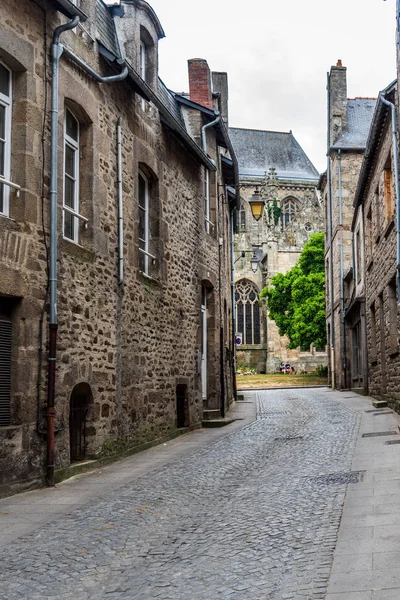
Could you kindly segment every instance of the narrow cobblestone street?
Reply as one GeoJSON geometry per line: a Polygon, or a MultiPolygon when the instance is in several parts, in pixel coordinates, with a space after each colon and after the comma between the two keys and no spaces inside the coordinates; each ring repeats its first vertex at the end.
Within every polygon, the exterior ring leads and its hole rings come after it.
{"type": "MultiPolygon", "coordinates": [[[[176,457],[117,489],[112,486],[113,464],[102,472],[80,479],[103,488],[102,496],[55,519],[6,546],[1,555],[0,600],[28,599],[97,600],[104,598],[123,600],[177,599],[204,600],[222,599],[239,600],[315,600],[325,598],[346,489],[363,477],[361,472],[350,472],[360,416],[336,400],[326,388],[245,393],[246,403],[256,402],[257,420],[185,456],[176,457]]],[[[126,460],[141,462],[144,453],[126,460]]],[[[69,500],[67,482],[60,486],[69,500]]],[[[17,495],[15,508],[19,501],[30,494],[17,495]]],[[[43,497],[52,491],[38,491],[43,497]]],[[[7,510],[0,500],[0,512],[7,510]]],[[[182,440],[172,442],[178,447],[182,440]]]]}

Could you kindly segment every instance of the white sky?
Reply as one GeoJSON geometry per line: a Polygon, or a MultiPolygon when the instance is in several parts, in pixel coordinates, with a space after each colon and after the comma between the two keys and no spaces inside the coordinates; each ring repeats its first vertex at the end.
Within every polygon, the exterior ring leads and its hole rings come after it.
{"type": "Polygon", "coordinates": [[[347,68],[348,96],[374,97],[395,78],[395,0],[200,0],[148,0],[160,19],[166,35],[159,45],[160,76],[168,87],[178,92],[188,91],[187,58],[205,58],[213,71],[228,71],[229,93],[229,126],[282,131],[291,130],[318,170],[324,172],[326,164],[326,73],[339,57],[347,68]]]}

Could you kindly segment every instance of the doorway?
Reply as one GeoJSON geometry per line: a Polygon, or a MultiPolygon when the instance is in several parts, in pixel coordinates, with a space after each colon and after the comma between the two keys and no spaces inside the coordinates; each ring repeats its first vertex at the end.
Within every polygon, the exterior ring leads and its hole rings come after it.
{"type": "Polygon", "coordinates": [[[70,429],[70,462],[85,460],[87,451],[87,416],[89,405],[93,403],[93,396],[89,384],[85,383],[80,383],[75,386],[72,392],[70,400],[69,431],[70,429]]]}

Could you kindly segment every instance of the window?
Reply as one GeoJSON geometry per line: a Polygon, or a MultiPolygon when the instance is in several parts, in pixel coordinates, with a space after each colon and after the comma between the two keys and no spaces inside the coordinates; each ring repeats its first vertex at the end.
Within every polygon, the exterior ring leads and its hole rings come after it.
{"type": "Polygon", "coordinates": [[[253,345],[260,344],[260,313],[258,292],[255,286],[250,281],[243,279],[236,284],[235,298],[236,302],[236,321],[237,332],[243,333],[243,345],[253,345]]]}
{"type": "Polygon", "coordinates": [[[139,73],[141,77],[145,82],[146,80],[146,47],[143,41],[140,42],[139,61],[139,73]]]}
{"type": "Polygon", "coordinates": [[[293,220],[296,214],[296,201],[292,198],[288,198],[282,202],[282,230],[284,230],[288,227],[289,223],[293,220]]]}
{"type": "MultiPolygon", "coordinates": [[[[0,174],[6,179],[10,179],[11,147],[11,107],[12,99],[11,95],[12,85],[12,80],[11,71],[4,64],[0,62],[0,174]]],[[[10,187],[4,184],[0,184],[0,214],[9,216],[9,203],[10,187]]]]}
{"type": "Polygon", "coordinates": [[[396,280],[394,279],[389,282],[388,289],[389,315],[389,347],[393,348],[397,347],[398,343],[397,338],[398,329],[397,324],[397,297],[396,280]]]}
{"type": "Polygon", "coordinates": [[[361,281],[361,241],[360,230],[357,230],[356,235],[356,281],[359,282],[361,281]]]}
{"type": "Polygon", "coordinates": [[[80,129],[78,121],[70,110],[66,109],[64,128],[64,196],[63,227],[64,237],[79,244],[79,141],[80,129]]]}
{"type": "Polygon", "coordinates": [[[150,244],[149,213],[149,183],[147,178],[139,171],[138,198],[139,196],[139,270],[149,276],[149,259],[151,256],[149,252],[150,244]]]}
{"type": "Polygon", "coordinates": [[[240,231],[245,231],[246,229],[246,212],[245,207],[243,203],[241,203],[239,213],[239,227],[240,231]]]}
{"type": "Polygon", "coordinates": [[[389,154],[383,173],[384,196],[385,206],[385,211],[386,223],[390,220],[394,213],[393,190],[393,182],[391,164],[391,157],[389,154]]]}
{"type": "Polygon", "coordinates": [[[368,260],[371,260],[373,256],[373,226],[372,213],[372,209],[371,206],[366,216],[366,222],[367,238],[366,242],[368,260]]]}

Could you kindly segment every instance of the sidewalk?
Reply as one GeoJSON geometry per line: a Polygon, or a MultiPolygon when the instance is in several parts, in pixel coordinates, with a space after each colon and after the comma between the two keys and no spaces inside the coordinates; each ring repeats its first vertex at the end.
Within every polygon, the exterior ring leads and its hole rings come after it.
{"type": "Polygon", "coordinates": [[[198,429],[165,443],[111,464],[98,470],[73,477],[51,488],[43,488],[0,499],[0,551],[24,535],[37,531],[37,536],[41,537],[43,526],[71,513],[78,508],[103,497],[111,490],[115,490],[135,481],[139,478],[183,457],[189,457],[210,444],[248,425],[256,419],[255,396],[250,398],[250,402],[237,402],[226,415],[237,420],[223,428],[211,429],[198,429]]]}
{"type": "Polygon", "coordinates": [[[357,442],[352,464],[352,472],[360,472],[357,483],[348,485],[326,600],[400,600],[400,437],[399,432],[400,416],[387,408],[374,411],[371,398],[359,396],[350,392],[339,392],[333,391],[334,398],[359,414],[361,418],[357,442]]]}

